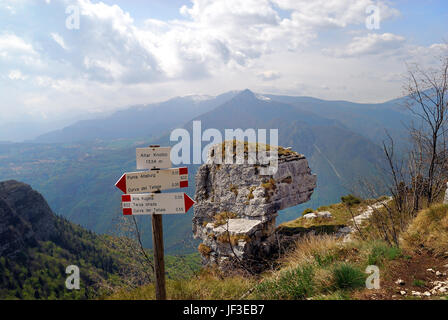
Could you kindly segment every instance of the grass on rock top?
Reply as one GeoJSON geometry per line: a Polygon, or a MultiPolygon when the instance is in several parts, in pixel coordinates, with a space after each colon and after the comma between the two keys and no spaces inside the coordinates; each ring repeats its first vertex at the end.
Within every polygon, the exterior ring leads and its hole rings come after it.
{"type": "MultiPolygon", "coordinates": [[[[268,144],[256,143],[250,143],[246,141],[234,140],[232,141],[228,140],[221,142],[221,153],[222,159],[225,159],[226,149],[226,145],[232,145],[232,155],[236,157],[237,149],[243,147],[244,155],[246,160],[250,151],[252,152],[265,151],[269,151],[277,149],[278,154],[280,157],[283,156],[293,155],[302,156],[302,155],[296,152],[286,148],[279,146],[276,148],[268,144]]],[[[211,155],[214,156],[214,154],[211,155]]]]}

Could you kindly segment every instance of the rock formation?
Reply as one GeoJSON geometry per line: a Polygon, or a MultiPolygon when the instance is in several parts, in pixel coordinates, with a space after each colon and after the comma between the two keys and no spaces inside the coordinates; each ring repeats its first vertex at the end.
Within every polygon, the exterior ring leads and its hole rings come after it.
{"type": "MultiPolygon", "coordinates": [[[[220,144],[210,147],[207,162],[199,168],[196,177],[195,207],[193,221],[193,231],[195,238],[203,239],[198,249],[202,255],[204,264],[214,263],[219,264],[234,257],[239,260],[256,259],[268,254],[272,246],[272,237],[275,231],[275,222],[279,210],[303,203],[309,200],[316,185],[316,175],[312,174],[305,157],[295,152],[279,147],[278,152],[278,170],[273,175],[262,175],[260,171],[268,165],[256,164],[248,164],[246,160],[241,164],[225,164],[215,163],[214,155],[222,151],[224,144],[220,144]]],[[[249,157],[245,151],[245,160],[249,157]]]]}

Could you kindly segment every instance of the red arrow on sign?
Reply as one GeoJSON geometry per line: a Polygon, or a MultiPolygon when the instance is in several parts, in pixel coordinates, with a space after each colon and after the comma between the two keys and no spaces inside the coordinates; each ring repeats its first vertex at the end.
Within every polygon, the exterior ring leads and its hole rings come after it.
{"type": "Polygon", "coordinates": [[[188,195],[184,193],[184,198],[185,212],[189,212],[187,211],[194,205],[195,201],[191,199],[188,195]]]}
{"type": "Polygon", "coordinates": [[[195,202],[185,193],[167,193],[163,194],[151,193],[147,194],[128,194],[122,195],[122,201],[123,215],[137,215],[160,214],[184,214],[192,207],[195,202]]]}

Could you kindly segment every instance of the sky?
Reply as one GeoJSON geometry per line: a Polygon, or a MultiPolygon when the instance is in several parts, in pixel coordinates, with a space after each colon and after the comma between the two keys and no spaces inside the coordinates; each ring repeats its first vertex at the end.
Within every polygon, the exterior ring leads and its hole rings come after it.
{"type": "Polygon", "coordinates": [[[282,94],[359,102],[381,102],[401,96],[407,68],[415,63],[428,68],[437,66],[438,57],[446,54],[448,47],[448,2],[444,0],[408,0],[386,1],[360,0],[199,0],[114,0],[0,0],[0,124],[25,121],[54,121],[65,118],[89,116],[109,112],[132,105],[162,101],[173,97],[194,94],[216,95],[227,91],[249,89],[259,93],[282,94]]]}

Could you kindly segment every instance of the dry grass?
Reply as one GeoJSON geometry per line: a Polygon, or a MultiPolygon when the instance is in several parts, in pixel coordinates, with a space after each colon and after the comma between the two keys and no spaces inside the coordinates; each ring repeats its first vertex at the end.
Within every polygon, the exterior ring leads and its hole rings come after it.
{"type": "Polygon", "coordinates": [[[360,242],[343,243],[328,235],[307,235],[297,241],[295,250],[281,259],[282,267],[278,270],[264,274],[263,279],[249,298],[259,299],[348,299],[352,293],[361,288],[364,280],[364,270],[368,254],[360,251],[369,249],[360,242]]]}
{"type": "MultiPolygon", "coordinates": [[[[317,211],[327,211],[331,212],[332,216],[331,218],[321,218],[307,219],[300,217],[294,220],[282,224],[280,225],[289,228],[300,227],[307,228],[315,226],[326,225],[345,225],[351,222],[351,216],[345,205],[340,203],[338,204],[334,204],[330,206],[320,207],[317,211]]],[[[362,206],[358,206],[352,210],[357,213],[357,211],[362,206]]],[[[310,211],[313,212],[313,210],[310,211]]]]}
{"type": "Polygon", "coordinates": [[[410,225],[407,230],[402,236],[403,247],[408,249],[423,248],[437,255],[448,255],[448,205],[438,204],[421,211],[410,225]]]}
{"type": "Polygon", "coordinates": [[[250,200],[254,198],[253,191],[257,188],[253,186],[251,187],[250,188],[248,196],[248,200],[250,200]]]}
{"type": "MultiPolygon", "coordinates": [[[[246,141],[242,141],[234,139],[232,141],[228,140],[222,142],[220,147],[221,151],[221,159],[223,162],[226,157],[226,144],[228,144],[232,149],[229,155],[233,157],[237,156],[237,146],[243,146],[243,152],[244,160],[248,160],[249,152],[267,152],[277,150],[278,157],[283,157],[291,155],[302,156],[302,155],[296,152],[289,149],[286,149],[280,146],[276,147],[268,144],[256,143],[249,143],[246,141]]],[[[211,154],[214,156],[214,153],[211,154]]]]}
{"type": "Polygon", "coordinates": [[[225,231],[217,237],[217,241],[221,243],[231,243],[233,247],[234,246],[238,245],[238,243],[241,239],[242,240],[246,242],[249,242],[250,240],[249,236],[245,235],[230,235],[229,237],[229,233],[226,231],[225,231]]]}
{"type": "Polygon", "coordinates": [[[276,181],[272,178],[270,178],[268,182],[264,183],[262,183],[262,187],[267,190],[275,190],[276,188],[276,181]]]}
{"type": "MultiPolygon", "coordinates": [[[[173,300],[222,300],[237,299],[243,295],[251,287],[255,284],[255,280],[248,277],[239,276],[227,277],[224,280],[217,276],[211,273],[203,272],[203,274],[187,280],[167,280],[166,284],[167,288],[167,298],[173,300]]],[[[155,296],[154,285],[143,286],[131,291],[122,291],[106,298],[110,300],[154,300],[155,296]]]]}
{"type": "Polygon", "coordinates": [[[217,214],[213,217],[214,220],[213,224],[215,228],[222,225],[226,224],[229,219],[232,219],[237,217],[236,213],[224,211],[217,214]]]}
{"type": "Polygon", "coordinates": [[[335,254],[335,253],[340,247],[340,242],[332,236],[328,235],[307,235],[297,241],[296,245],[296,249],[283,258],[283,263],[291,267],[294,267],[298,265],[312,263],[318,263],[326,259],[330,259],[329,257],[335,254]]]}
{"type": "Polygon", "coordinates": [[[200,245],[199,243],[198,250],[202,256],[208,257],[210,254],[212,250],[211,249],[211,248],[206,245],[205,246],[202,242],[200,245]]]}
{"type": "MultiPolygon", "coordinates": [[[[215,269],[203,269],[200,274],[189,279],[167,281],[167,293],[168,299],[189,299],[193,300],[228,299],[238,299],[250,291],[246,299],[349,299],[363,287],[365,275],[363,271],[369,263],[377,263],[382,259],[392,260],[396,258],[396,253],[392,257],[393,250],[381,242],[368,242],[356,241],[348,243],[343,243],[328,235],[307,235],[297,241],[295,250],[280,260],[281,267],[256,277],[240,273],[230,274],[225,276],[215,269]]],[[[147,285],[131,291],[120,291],[106,299],[154,299],[154,285],[147,285]]],[[[381,268],[386,267],[380,263],[381,268]]]]}

